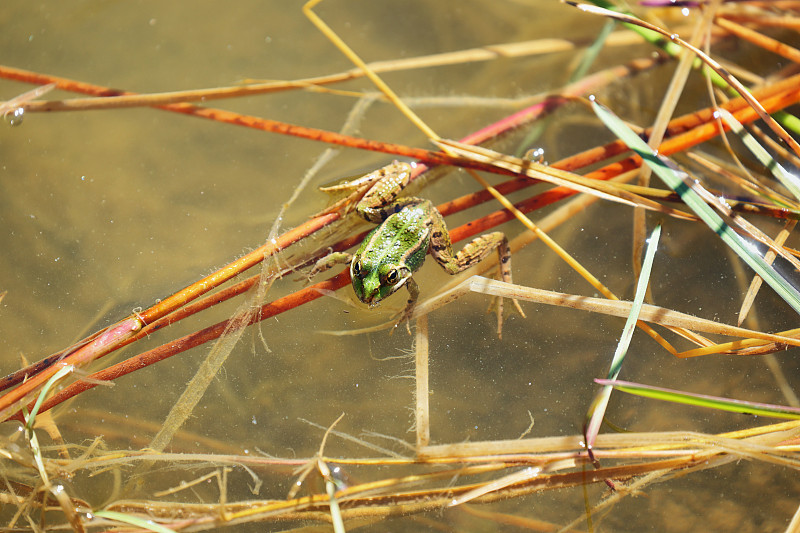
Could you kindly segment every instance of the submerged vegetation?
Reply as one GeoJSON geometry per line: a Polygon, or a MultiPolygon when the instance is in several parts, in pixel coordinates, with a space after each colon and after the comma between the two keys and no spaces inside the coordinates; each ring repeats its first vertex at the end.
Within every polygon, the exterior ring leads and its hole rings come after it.
{"type": "MultiPolygon", "coordinates": [[[[793,47],[800,24],[800,1],[731,1],[547,4],[547,15],[598,25],[591,42],[570,35],[472,47],[367,63],[350,46],[351,37],[327,25],[344,0],[310,1],[301,11],[354,68],[284,81],[249,80],[229,87],[140,93],[1,64],[0,78],[33,85],[1,105],[8,124],[45,128],[48,119],[96,110],[178,114],[207,119],[223,139],[236,126],[283,135],[294,148],[292,160],[317,158],[305,175],[274,176],[276,193],[265,199],[271,216],[269,236],[242,256],[150,306],[114,315],[110,324],[47,357],[26,355],[21,367],[4,378],[0,395],[3,526],[10,530],[106,530],[199,531],[223,527],[330,528],[339,531],[392,523],[392,530],[499,528],[505,526],[542,531],[734,530],[800,531],[796,471],[800,465],[800,403],[794,391],[800,342],[800,255],[791,236],[800,213],[799,50],[793,47]],[[339,151],[379,153],[369,159],[378,168],[397,158],[414,162],[411,188],[416,196],[436,195],[456,247],[507,222],[515,284],[490,279],[498,267],[494,255],[451,280],[427,269],[409,327],[396,327],[404,298],[367,311],[354,303],[348,269],[307,280],[310,268],[327,253],[349,251],[365,237],[365,227],[354,211],[364,187],[322,209],[318,184],[356,165],[339,151]],[[556,61],[545,94],[454,96],[474,90],[448,86],[447,96],[415,96],[430,89],[399,91],[400,75],[481,66],[481,77],[503,74],[503,85],[528,84],[532,60],[556,61]],[[334,131],[222,108],[225,103],[295,96],[348,101],[349,111],[334,131]],[[484,312],[494,297],[521,301],[525,313],[506,313],[502,339],[484,312]],[[385,127],[368,114],[382,104],[396,114],[385,142],[361,133],[385,127]],[[471,133],[454,115],[476,115],[486,122],[471,133]]],[[[239,251],[217,238],[216,249],[229,258],[239,251]]],[[[211,215],[197,226],[213,226],[219,219],[211,215]]],[[[0,299],[16,296],[9,284],[0,299]]]]}

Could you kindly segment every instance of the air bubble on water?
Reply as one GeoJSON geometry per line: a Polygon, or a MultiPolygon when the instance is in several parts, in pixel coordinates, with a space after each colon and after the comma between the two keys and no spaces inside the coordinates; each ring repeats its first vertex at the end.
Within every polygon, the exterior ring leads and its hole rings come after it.
{"type": "Polygon", "coordinates": [[[24,116],[24,108],[20,107],[10,111],[6,112],[3,117],[6,123],[13,127],[14,126],[18,126],[22,124],[24,116]]]}
{"type": "Polygon", "coordinates": [[[543,162],[544,154],[544,149],[540,147],[538,148],[533,148],[528,150],[524,155],[524,159],[531,161],[543,162]]]}

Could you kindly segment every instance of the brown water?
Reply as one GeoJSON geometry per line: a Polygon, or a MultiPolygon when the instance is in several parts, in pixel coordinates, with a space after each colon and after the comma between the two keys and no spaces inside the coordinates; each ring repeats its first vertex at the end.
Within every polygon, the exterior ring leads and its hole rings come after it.
{"type": "MultiPolygon", "coordinates": [[[[0,372],[19,369],[21,357],[33,361],[168,295],[264,242],[278,212],[325,145],[149,109],[29,114],[20,127],[0,127],[0,291],[8,291],[0,309],[0,372]]],[[[3,64],[142,93],[232,85],[243,79],[294,79],[349,70],[350,63],[302,16],[300,2],[175,3],[121,2],[42,3],[6,0],[0,13],[3,64]]],[[[210,441],[178,440],[172,449],[183,452],[265,453],[282,457],[309,457],[317,451],[323,432],[303,420],[326,426],[345,413],[336,429],[356,436],[368,431],[413,443],[412,338],[402,332],[343,338],[317,334],[315,330],[358,328],[388,319],[404,300],[399,295],[374,312],[326,298],[250,329],[243,337],[184,428],[210,441]]],[[[432,439],[437,443],[517,438],[535,420],[530,438],[577,434],[595,388],[590,381],[605,374],[624,321],[525,303],[526,319],[511,315],[499,342],[486,296],[471,295],[431,316],[432,439]]],[[[592,38],[602,23],[554,2],[384,2],[329,0],[316,11],[367,61],[411,57],[498,43],[549,37],[592,38]]],[[[760,462],[740,462],[648,487],[644,496],[625,498],[596,524],[601,531],[783,531],[796,507],[797,479],[789,469],[760,462]]],[[[448,104],[417,109],[441,136],[458,138],[510,112],[490,105],[466,105],[459,96],[511,98],[540,93],[564,84],[573,53],[558,54],[388,74],[385,79],[402,97],[445,97],[448,104]]],[[[66,441],[81,444],[103,434],[107,448],[136,449],[147,446],[208,350],[204,346],[118,380],[113,388],[98,387],[55,411],[66,441]]],[[[660,305],[734,324],[741,290],[729,256],[707,230],[683,222],[665,221],[665,250],[656,261],[652,287],[660,305]]],[[[762,358],[713,357],[676,361],[643,335],[636,334],[622,377],[634,381],[758,401],[786,403],[762,358]]],[[[632,298],[629,208],[596,204],[552,235],[622,298],[632,298]]],[[[628,430],[724,432],[762,424],[762,420],[616,395],[610,405],[609,419],[628,430]]],[[[243,113],[338,131],[355,102],[352,97],[298,91],[208,104],[243,113]]],[[[585,495],[592,505],[601,500],[603,487],[591,486],[587,496],[579,489],[544,493],[482,507],[563,525],[582,515],[585,495]]],[[[588,295],[595,292],[537,242],[513,256],[514,280],[524,285],[588,295]]],[[[317,184],[386,164],[392,157],[346,149],[317,176],[288,211],[280,227],[292,228],[325,205],[317,184]]],[[[540,141],[551,161],[610,138],[576,105],[558,113],[540,141]]],[[[611,89],[605,98],[629,118],[648,125],[672,66],[611,89]]],[[[378,102],[367,111],[358,133],[363,137],[427,147],[425,137],[392,107],[378,102]]],[[[452,511],[390,522],[395,529],[496,530],[497,524],[452,511]]],[[[128,356],[230,316],[236,307],[228,305],[144,340],[124,352],[128,356]]],[[[767,289],[757,299],[762,328],[768,332],[796,326],[796,316],[767,289]]],[[[111,476],[83,477],[74,480],[70,494],[98,507],[113,483],[111,476]]],[[[439,202],[477,189],[473,181],[458,173],[424,193],[439,202]]],[[[140,498],[211,470],[153,478],[120,497],[140,498]]],[[[332,457],[372,456],[376,453],[331,436],[325,452],[332,457]]],[[[269,477],[258,498],[284,497],[293,476],[269,477]]],[[[432,263],[418,274],[424,297],[447,279],[432,263]]],[[[248,499],[250,478],[237,470],[229,482],[228,500],[248,499]]],[[[778,355],[791,385],[797,383],[796,349],[778,355]]],[[[0,99],[12,98],[30,86],[2,81],[0,99]]],[[[603,55],[601,65],[617,64],[623,54],[644,55],[642,48],[603,55]]],[[[283,295],[300,285],[289,280],[276,283],[271,296],[283,295]]],[[[372,441],[406,455],[412,453],[386,438],[372,441]]],[[[366,81],[338,85],[342,89],[373,90],[366,81]]],[[[512,222],[501,229],[514,237],[522,227],[512,222]]],[[[209,489],[198,501],[216,501],[218,494],[209,489]]]]}

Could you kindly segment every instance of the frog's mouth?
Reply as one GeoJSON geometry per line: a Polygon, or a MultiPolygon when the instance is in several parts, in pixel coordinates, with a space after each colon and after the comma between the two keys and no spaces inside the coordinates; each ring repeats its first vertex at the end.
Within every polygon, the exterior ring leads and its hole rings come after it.
{"type": "Polygon", "coordinates": [[[382,299],[380,292],[376,290],[376,291],[370,294],[366,295],[361,299],[362,303],[366,304],[370,309],[378,306],[382,299]]]}
{"type": "Polygon", "coordinates": [[[365,302],[370,309],[374,308],[380,305],[380,304],[385,298],[391,294],[391,292],[387,294],[382,294],[381,290],[377,290],[377,291],[369,295],[367,299],[363,301],[365,302]]]}
{"type": "Polygon", "coordinates": [[[372,293],[366,296],[367,297],[361,301],[366,304],[367,304],[370,309],[377,307],[386,298],[401,288],[406,283],[408,278],[402,278],[402,279],[394,285],[388,288],[384,287],[380,287],[372,293]]]}

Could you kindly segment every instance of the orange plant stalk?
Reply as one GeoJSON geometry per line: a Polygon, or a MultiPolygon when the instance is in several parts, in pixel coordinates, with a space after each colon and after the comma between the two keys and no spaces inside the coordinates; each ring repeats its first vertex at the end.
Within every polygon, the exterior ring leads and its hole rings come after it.
{"type": "MultiPolygon", "coordinates": [[[[77,346],[46,358],[0,380],[0,390],[22,383],[15,390],[0,397],[0,421],[4,420],[64,365],[82,366],[143,336],[144,332],[137,334],[141,328],[167,316],[184,305],[258,263],[265,257],[283,249],[338,219],[340,213],[329,213],[313,219],[279,237],[276,244],[266,244],[153,306],[134,317],[127,318],[121,327],[113,326],[91,336],[77,346]]],[[[157,108],[227,123],[362,149],[373,150],[417,159],[432,164],[452,164],[468,166],[493,172],[490,166],[462,160],[443,153],[369,140],[312,128],[308,128],[216,109],[206,108],[183,103],[162,105],[157,108]]],[[[133,93],[73,80],[0,65],[0,77],[29,83],[54,85],[63,90],[101,96],[112,96],[133,93]]],[[[531,120],[545,109],[537,104],[516,120],[531,120]]],[[[415,173],[420,174],[425,168],[421,164],[415,173]]],[[[160,323],[159,327],[165,325],[169,321],[160,323]]],[[[475,140],[485,137],[479,134],[475,140]]]]}
{"type": "MultiPolygon", "coordinates": [[[[73,396],[96,386],[96,382],[114,379],[219,337],[230,323],[223,321],[97,372],[90,376],[91,381],[74,383],[45,402],[40,409],[47,410],[73,396]]],[[[662,143],[660,152],[666,155],[678,152],[707,140],[721,132],[710,108],[673,120],[669,131],[682,131],[682,133],[662,143]],[[692,124],[695,128],[687,130],[687,124],[692,124]]],[[[325,281],[301,290],[263,306],[255,319],[248,324],[274,316],[314,300],[321,294],[316,289],[337,290],[349,283],[349,272],[345,271],[325,281]]],[[[503,209],[451,230],[451,239],[456,243],[514,218],[510,212],[503,209]]],[[[780,83],[783,93],[775,93],[774,86],[762,103],[767,110],[774,111],[800,101],[800,75],[780,83]]],[[[515,204],[522,212],[529,212],[575,194],[573,190],[563,187],[556,187],[515,204]]],[[[592,157],[600,153],[608,155],[620,153],[619,142],[614,142],[555,163],[551,166],[563,169],[574,168],[577,163],[595,162],[592,157]]],[[[587,174],[590,179],[606,180],[639,166],[641,162],[638,156],[632,156],[587,174]]],[[[450,214],[485,200],[486,191],[482,191],[442,204],[438,209],[444,214],[450,214]]],[[[258,280],[256,276],[224,291],[226,295],[214,294],[207,303],[197,306],[203,309],[229,297],[242,292],[258,280]]],[[[723,106],[733,111],[741,122],[750,122],[758,118],[756,113],[740,100],[733,100],[723,106]]],[[[357,243],[364,235],[357,235],[334,245],[335,249],[346,249],[357,243]]],[[[518,187],[531,185],[532,179],[516,179],[498,185],[518,187]]],[[[159,328],[160,324],[154,323],[155,328],[142,331],[139,336],[159,328]]],[[[170,315],[164,324],[180,318],[170,315]]],[[[193,309],[183,309],[187,315],[197,311],[193,309]]],[[[18,412],[13,418],[22,419],[18,412]]]]}
{"type": "MultiPolygon", "coordinates": [[[[142,326],[155,323],[194,299],[261,261],[265,255],[281,250],[339,218],[339,214],[331,213],[313,219],[279,237],[277,243],[265,245],[145,311],[91,337],[89,342],[57,358],[58,364],[46,367],[23,384],[0,398],[0,420],[5,419],[15,411],[26,397],[32,394],[63,365],[83,365],[141,337],[137,332],[142,326]]],[[[395,154],[416,157],[433,164],[449,163],[481,169],[483,165],[463,161],[441,153],[366,140],[313,129],[186,104],[168,104],[160,108],[229,123],[295,135],[370,150],[388,151],[395,154]]],[[[673,121],[672,132],[702,124],[696,128],[665,142],[660,153],[670,154],[719,134],[719,128],[713,118],[713,110],[708,109],[673,121]]],[[[35,83],[56,83],[59,88],[92,94],[132,94],[111,89],[8,67],[0,66],[0,76],[35,83]]],[[[756,92],[755,97],[764,98],[762,105],[772,112],[800,100],[800,74],[756,92]]],[[[474,143],[499,134],[538,116],[554,103],[550,100],[517,113],[464,139],[474,143]]],[[[625,148],[618,142],[591,151],[591,156],[582,155],[552,165],[557,168],[568,169],[598,161],[621,152],[625,148]]],[[[484,218],[483,223],[455,229],[451,236],[456,241],[510,219],[510,213],[499,211],[484,218]]],[[[607,179],[639,165],[638,158],[632,157],[586,175],[591,178],[607,179]]],[[[758,117],[740,98],[724,104],[743,124],[758,117]]],[[[7,377],[1,384],[7,387],[30,375],[30,367],[7,377]]],[[[549,203],[573,193],[568,189],[556,188],[545,194],[549,203]]],[[[520,208],[528,211],[544,204],[542,194],[520,204],[520,208]]],[[[443,206],[444,214],[464,207],[455,201],[443,206]]],[[[506,182],[517,188],[533,181],[525,179],[506,182]]],[[[158,328],[172,321],[159,322],[158,328]]]]}

